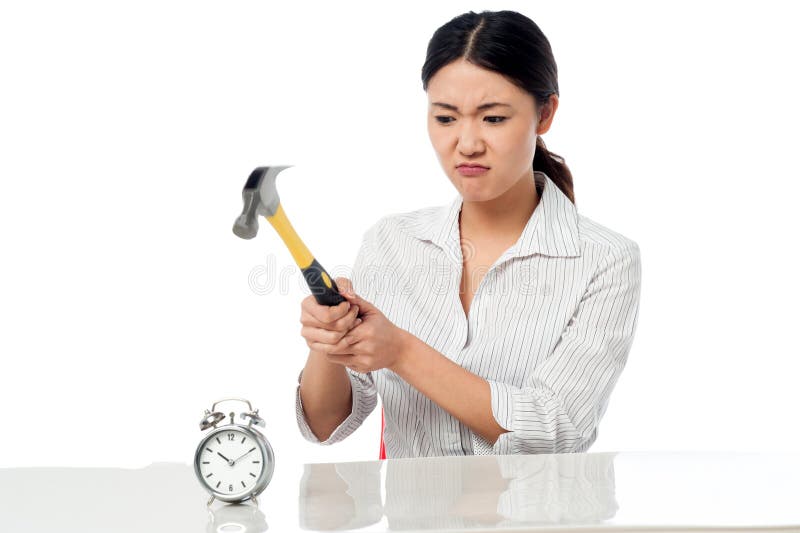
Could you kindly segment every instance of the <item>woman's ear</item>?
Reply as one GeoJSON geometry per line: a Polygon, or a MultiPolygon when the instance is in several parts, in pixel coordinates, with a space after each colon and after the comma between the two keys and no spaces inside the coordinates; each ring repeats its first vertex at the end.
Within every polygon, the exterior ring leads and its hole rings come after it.
{"type": "Polygon", "coordinates": [[[536,132],[539,135],[546,133],[550,128],[553,119],[558,105],[558,97],[555,93],[550,95],[548,102],[539,108],[539,120],[536,132]]]}

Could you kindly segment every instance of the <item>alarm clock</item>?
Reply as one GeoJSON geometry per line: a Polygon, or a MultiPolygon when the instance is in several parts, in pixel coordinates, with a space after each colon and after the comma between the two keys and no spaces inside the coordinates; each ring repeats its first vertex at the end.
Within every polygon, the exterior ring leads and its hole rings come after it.
{"type": "Polygon", "coordinates": [[[239,503],[250,499],[257,506],[256,496],[262,492],[270,482],[274,469],[274,453],[266,437],[253,426],[265,427],[265,422],[258,414],[258,409],[254,410],[248,400],[237,398],[227,398],[215,401],[210,410],[205,410],[205,414],[200,423],[201,432],[209,430],[202,438],[196,450],[194,460],[194,470],[197,478],[203,488],[212,495],[206,505],[210,505],[216,499],[230,503],[239,503]],[[217,404],[225,401],[239,401],[247,404],[249,410],[239,414],[242,419],[249,419],[246,425],[235,423],[235,412],[229,412],[230,422],[218,427],[227,415],[215,410],[217,404]]]}

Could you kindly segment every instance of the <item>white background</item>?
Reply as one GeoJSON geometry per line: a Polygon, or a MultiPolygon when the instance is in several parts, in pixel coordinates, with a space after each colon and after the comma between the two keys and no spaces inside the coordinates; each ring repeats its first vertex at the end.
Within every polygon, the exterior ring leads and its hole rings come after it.
{"type": "Polygon", "coordinates": [[[431,2],[402,9],[382,3],[193,2],[5,2],[0,10],[0,269],[0,407],[0,466],[143,466],[155,461],[190,461],[201,435],[197,423],[216,398],[248,397],[267,419],[266,433],[279,457],[311,463],[378,459],[381,405],[348,440],[328,448],[305,442],[295,424],[295,381],[309,350],[300,335],[300,301],[310,293],[283,242],[263,218],[258,238],[245,242],[231,233],[245,179],[255,166],[292,164],[277,181],[284,210],[310,250],[333,276],[347,276],[364,231],[383,215],[446,203],[456,194],[433,153],[426,131],[426,97],[419,80],[427,43],[436,28],[464,11],[515,9],[534,19],[550,40],[559,69],[560,105],[545,141],[572,169],[579,212],[639,242],[644,265],[639,325],[630,356],[591,451],[696,450],[797,451],[798,302],[797,209],[798,36],[790,2],[580,2],[431,2]]]}

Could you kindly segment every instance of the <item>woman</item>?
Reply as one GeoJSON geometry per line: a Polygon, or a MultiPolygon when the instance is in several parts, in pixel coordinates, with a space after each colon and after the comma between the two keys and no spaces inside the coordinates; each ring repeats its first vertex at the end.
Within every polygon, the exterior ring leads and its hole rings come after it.
{"type": "Polygon", "coordinates": [[[421,80],[429,101],[428,133],[443,169],[458,192],[452,204],[385,216],[366,231],[350,279],[336,278],[345,301],[335,307],[319,306],[311,295],[302,301],[301,332],[311,350],[296,391],[297,422],[305,439],[325,445],[339,442],[355,430],[375,408],[380,393],[385,415],[385,445],[387,458],[444,455],[584,452],[594,442],[612,390],[627,360],[637,320],[640,289],[640,254],[636,242],[576,213],[571,174],[560,157],[548,152],[540,136],[550,128],[558,105],[557,69],[548,40],[532,20],[512,11],[461,14],[437,30],[429,43],[421,80]]]}

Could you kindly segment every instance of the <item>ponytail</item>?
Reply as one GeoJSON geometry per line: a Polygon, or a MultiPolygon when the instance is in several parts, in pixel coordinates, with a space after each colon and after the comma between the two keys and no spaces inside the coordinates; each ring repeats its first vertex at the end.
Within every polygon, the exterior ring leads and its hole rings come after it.
{"type": "Polygon", "coordinates": [[[534,171],[540,171],[546,174],[570,200],[575,205],[572,175],[563,158],[557,154],[550,152],[546,147],[542,137],[538,134],[537,139],[535,153],[532,165],[534,171]]]}

